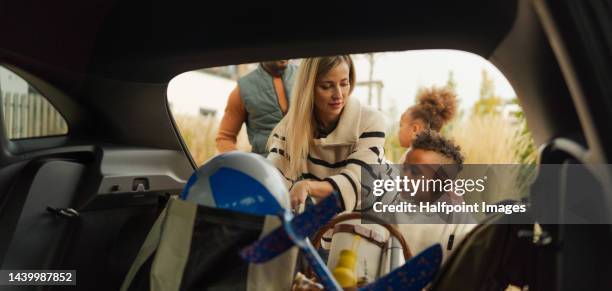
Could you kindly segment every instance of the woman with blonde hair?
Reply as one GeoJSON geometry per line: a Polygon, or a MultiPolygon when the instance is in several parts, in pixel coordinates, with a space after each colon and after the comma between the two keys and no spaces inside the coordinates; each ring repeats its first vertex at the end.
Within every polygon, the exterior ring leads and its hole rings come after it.
{"type": "Polygon", "coordinates": [[[351,211],[360,208],[361,170],[373,164],[381,164],[384,160],[385,122],[382,113],[372,108],[361,105],[358,99],[350,96],[355,86],[355,70],[351,57],[347,55],[340,56],[309,58],[302,61],[294,84],[293,101],[288,113],[275,128],[268,142],[270,153],[268,157],[286,178],[290,191],[292,208],[302,204],[310,195],[315,201],[326,197],[335,190],[339,193],[346,211],[351,211]]]}
{"type": "MultiPolygon", "coordinates": [[[[345,211],[349,212],[360,208],[361,180],[361,168],[370,168],[372,164],[380,164],[384,162],[385,119],[381,112],[369,107],[361,105],[358,99],[350,96],[356,84],[354,65],[349,55],[308,58],[301,62],[294,82],[292,94],[292,103],[287,114],[274,129],[268,141],[269,159],[279,170],[286,179],[292,207],[302,209],[308,196],[312,197],[316,202],[328,196],[334,191],[338,192],[345,211]]],[[[297,258],[297,249],[292,249],[264,265],[249,265],[249,290],[287,290],[290,285],[297,258]]],[[[271,219],[266,219],[262,235],[274,229],[278,224],[274,224],[271,219]]],[[[376,274],[375,270],[371,270],[371,274],[376,274]]],[[[330,261],[334,254],[330,253],[330,261]]]]}

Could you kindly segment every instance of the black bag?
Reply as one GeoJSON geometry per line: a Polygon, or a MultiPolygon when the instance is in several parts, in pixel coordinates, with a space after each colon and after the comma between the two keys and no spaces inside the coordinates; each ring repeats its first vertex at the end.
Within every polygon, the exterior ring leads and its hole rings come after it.
{"type": "Polygon", "coordinates": [[[248,263],[237,254],[241,249],[259,238],[263,225],[264,217],[195,205],[186,201],[171,199],[151,230],[124,282],[121,290],[162,290],[166,291],[215,290],[246,290],[248,263]]]}

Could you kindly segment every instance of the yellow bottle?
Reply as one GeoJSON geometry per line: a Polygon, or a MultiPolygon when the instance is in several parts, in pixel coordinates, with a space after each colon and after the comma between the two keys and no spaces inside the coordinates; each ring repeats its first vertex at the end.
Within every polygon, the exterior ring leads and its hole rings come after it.
{"type": "Polygon", "coordinates": [[[355,274],[356,270],[357,254],[356,250],[360,240],[360,236],[356,235],[353,241],[352,249],[347,249],[341,250],[337,265],[332,272],[333,275],[340,285],[344,289],[357,287],[357,278],[355,274]]]}
{"type": "Polygon", "coordinates": [[[355,266],[357,258],[357,255],[355,251],[347,249],[340,251],[340,256],[336,268],[332,272],[333,275],[338,282],[342,288],[348,288],[357,286],[357,279],[355,275],[355,266]]]}

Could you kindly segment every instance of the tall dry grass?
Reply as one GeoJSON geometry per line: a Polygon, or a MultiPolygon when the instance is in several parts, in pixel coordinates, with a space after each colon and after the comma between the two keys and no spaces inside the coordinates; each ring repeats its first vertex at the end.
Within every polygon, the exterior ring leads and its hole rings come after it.
{"type": "MultiPolygon", "coordinates": [[[[488,114],[484,115],[473,115],[465,119],[457,119],[442,129],[442,134],[461,147],[461,151],[465,158],[464,164],[529,164],[535,162],[537,153],[531,149],[533,142],[531,135],[525,129],[523,121],[511,119],[501,115],[488,114]]],[[[388,161],[397,162],[407,149],[400,147],[398,133],[399,127],[395,125],[388,130],[385,142],[385,153],[388,161]]]]}
{"type": "MultiPolygon", "coordinates": [[[[461,151],[465,158],[465,164],[477,164],[482,166],[465,168],[463,175],[472,177],[487,176],[489,186],[483,194],[474,193],[470,198],[465,197],[467,202],[474,201],[498,202],[507,199],[518,200],[526,195],[535,173],[536,152],[533,148],[533,140],[526,127],[524,119],[506,117],[499,114],[487,114],[479,115],[473,114],[466,118],[458,118],[444,128],[442,133],[461,147],[461,151]]],[[[399,145],[398,126],[394,125],[389,131],[385,143],[385,153],[388,160],[397,163],[406,150],[399,145]]]]}
{"type": "MultiPolygon", "coordinates": [[[[444,128],[443,134],[451,139],[460,146],[465,159],[465,164],[478,164],[487,165],[494,164],[515,165],[517,166],[489,167],[480,167],[486,171],[481,174],[487,175],[489,180],[494,182],[495,188],[488,189],[488,193],[482,199],[489,202],[494,202],[506,199],[517,199],[524,196],[531,181],[531,172],[520,164],[533,164],[537,153],[529,148],[533,146],[531,136],[525,132],[524,124],[500,115],[486,114],[488,115],[473,115],[465,119],[458,119],[444,128]]],[[[220,120],[215,117],[184,115],[175,115],[175,120],[182,136],[189,150],[197,165],[201,165],[218,153],[215,142],[220,120]]],[[[385,153],[389,161],[397,162],[406,150],[399,145],[398,128],[395,126],[389,130],[385,143],[385,153]]],[[[250,151],[250,146],[244,125],[237,138],[237,146],[239,150],[250,151]]]]}
{"type": "Polygon", "coordinates": [[[523,124],[519,121],[508,118],[498,114],[486,114],[484,115],[472,115],[464,120],[458,120],[449,125],[445,130],[445,135],[453,139],[455,143],[461,147],[461,150],[465,157],[465,164],[518,164],[535,161],[536,154],[534,150],[525,157],[522,156],[528,149],[532,143],[531,135],[523,131],[523,124]]]}
{"type": "MultiPolygon", "coordinates": [[[[218,131],[220,120],[213,116],[198,116],[178,114],[174,116],[178,129],[194,160],[199,167],[201,165],[218,153],[215,140],[218,131]]],[[[245,151],[250,151],[251,149],[244,125],[237,137],[237,149],[245,151]]]]}
{"type": "Polygon", "coordinates": [[[458,120],[448,126],[445,130],[445,135],[452,139],[460,147],[465,159],[465,164],[479,164],[484,166],[468,168],[472,171],[482,171],[482,173],[469,173],[470,176],[487,176],[488,181],[486,191],[481,197],[473,197],[482,201],[495,202],[507,199],[518,200],[526,195],[535,173],[535,162],[537,153],[533,148],[533,141],[531,135],[525,128],[524,120],[510,118],[497,114],[485,114],[483,115],[472,115],[464,120],[458,120]]]}

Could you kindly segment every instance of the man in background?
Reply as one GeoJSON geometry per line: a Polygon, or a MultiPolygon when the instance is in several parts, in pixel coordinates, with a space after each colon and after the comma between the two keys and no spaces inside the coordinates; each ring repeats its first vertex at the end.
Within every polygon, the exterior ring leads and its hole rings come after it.
{"type": "Polygon", "coordinates": [[[239,79],[236,88],[230,93],[223,118],[216,139],[216,148],[221,153],[236,150],[236,140],[243,123],[246,123],[247,135],[252,148],[252,152],[267,156],[266,144],[270,133],[287,112],[290,101],[290,95],[293,85],[293,79],[298,66],[290,64],[287,59],[278,61],[263,62],[253,71],[239,79]]]}

